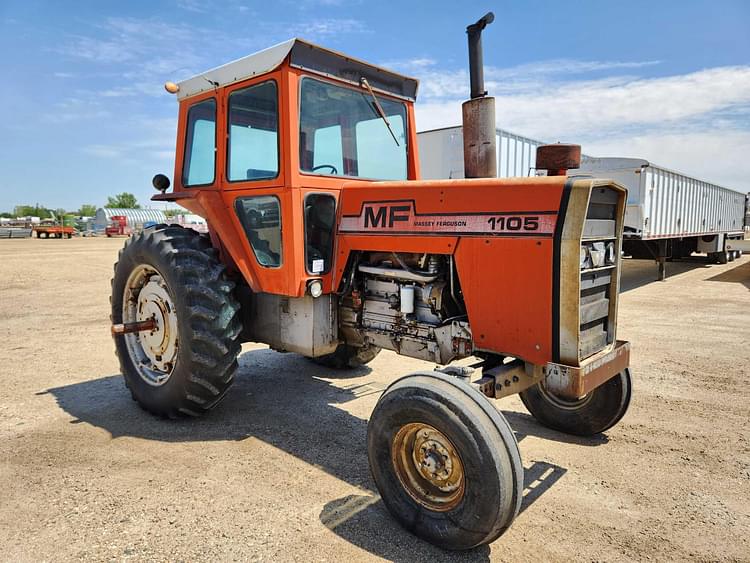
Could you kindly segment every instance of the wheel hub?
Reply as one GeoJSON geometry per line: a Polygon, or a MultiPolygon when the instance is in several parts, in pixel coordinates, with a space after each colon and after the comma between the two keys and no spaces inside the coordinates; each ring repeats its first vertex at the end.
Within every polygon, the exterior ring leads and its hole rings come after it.
{"type": "Polygon", "coordinates": [[[123,319],[125,323],[145,321],[153,319],[157,326],[152,330],[133,333],[124,336],[133,363],[140,376],[148,383],[155,386],[162,385],[169,379],[175,364],[178,348],[177,317],[174,304],[168,288],[163,278],[157,270],[147,265],[141,265],[133,270],[125,287],[123,303],[123,319]]]}
{"type": "Polygon", "coordinates": [[[402,427],[394,438],[392,446],[392,459],[396,473],[404,488],[414,500],[427,508],[437,511],[446,511],[455,507],[463,499],[465,480],[463,465],[456,449],[447,437],[430,425],[419,423],[411,423],[402,427]]]}
{"type": "Polygon", "coordinates": [[[141,321],[151,319],[155,320],[157,326],[154,330],[140,333],[140,339],[144,352],[153,365],[158,369],[165,372],[169,372],[175,355],[177,342],[176,317],[172,301],[161,278],[153,275],[143,287],[138,295],[137,316],[136,320],[141,321]]]}

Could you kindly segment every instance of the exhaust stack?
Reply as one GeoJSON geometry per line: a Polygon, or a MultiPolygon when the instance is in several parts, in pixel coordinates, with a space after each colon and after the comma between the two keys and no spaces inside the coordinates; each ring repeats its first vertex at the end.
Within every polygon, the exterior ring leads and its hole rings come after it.
{"type": "Polygon", "coordinates": [[[467,26],[471,94],[470,99],[462,104],[464,156],[464,174],[466,178],[488,178],[497,176],[497,163],[495,117],[495,101],[493,97],[488,97],[484,88],[483,65],[483,56],[481,38],[482,29],[494,21],[494,14],[489,12],[475,23],[467,26]]]}

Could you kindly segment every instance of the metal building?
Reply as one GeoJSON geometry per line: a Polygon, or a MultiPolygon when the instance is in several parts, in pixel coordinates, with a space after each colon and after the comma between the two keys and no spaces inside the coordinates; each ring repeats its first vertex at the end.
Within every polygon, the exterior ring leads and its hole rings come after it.
{"type": "Polygon", "coordinates": [[[145,223],[153,222],[158,223],[165,223],[167,219],[163,211],[156,209],[135,209],[113,208],[99,208],[96,213],[93,223],[93,230],[98,231],[104,230],[111,222],[111,217],[119,215],[127,217],[127,222],[128,226],[134,229],[141,229],[145,223]]]}

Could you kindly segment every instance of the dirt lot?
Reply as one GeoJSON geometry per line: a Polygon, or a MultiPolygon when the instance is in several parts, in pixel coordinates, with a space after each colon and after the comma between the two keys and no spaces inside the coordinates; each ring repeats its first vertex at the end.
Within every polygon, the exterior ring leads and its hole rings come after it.
{"type": "MultiPolygon", "coordinates": [[[[108,324],[109,279],[120,240],[84,239],[76,240],[2,240],[0,248],[0,560],[278,560],[357,561],[381,558],[400,561],[452,560],[458,556],[436,549],[403,531],[387,514],[368,472],[365,447],[366,421],[379,395],[394,376],[432,365],[383,352],[366,370],[332,373],[292,354],[279,354],[256,345],[245,345],[238,380],[223,404],[206,419],[174,422],[158,420],[141,411],[131,399],[119,376],[108,324]]],[[[750,560],[750,256],[724,266],[707,266],[699,260],[669,264],[671,276],[665,283],[654,282],[654,263],[626,260],[620,309],[620,337],[633,341],[634,399],[625,420],[599,439],[577,439],[538,426],[515,397],[497,403],[516,431],[527,471],[523,510],[509,532],[492,545],[459,556],[465,561],[648,560],[750,560]]]]}

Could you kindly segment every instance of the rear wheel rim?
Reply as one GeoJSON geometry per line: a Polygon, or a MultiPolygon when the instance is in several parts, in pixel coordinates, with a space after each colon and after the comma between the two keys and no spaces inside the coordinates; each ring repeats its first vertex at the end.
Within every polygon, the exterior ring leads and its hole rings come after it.
{"type": "Polygon", "coordinates": [[[410,423],[401,427],[394,437],[391,449],[391,457],[396,474],[404,489],[417,503],[430,510],[441,512],[449,511],[457,506],[463,498],[465,490],[465,477],[463,463],[456,448],[446,436],[432,426],[422,423],[410,423]]]}
{"type": "Polygon", "coordinates": [[[170,291],[163,277],[157,269],[150,265],[142,264],[133,269],[125,285],[123,297],[123,323],[139,322],[153,319],[156,324],[156,329],[126,334],[124,338],[129,355],[138,374],[148,385],[159,386],[166,384],[175,368],[179,343],[177,321],[174,302],[170,291]]]}

